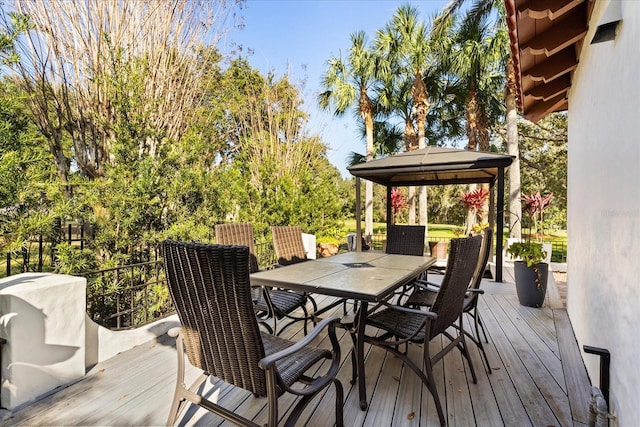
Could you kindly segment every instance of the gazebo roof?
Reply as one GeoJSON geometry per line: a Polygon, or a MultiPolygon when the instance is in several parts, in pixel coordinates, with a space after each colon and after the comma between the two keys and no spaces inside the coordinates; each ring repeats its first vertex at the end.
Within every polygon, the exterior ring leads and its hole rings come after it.
{"type": "Polygon", "coordinates": [[[348,167],[349,172],[355,176],[387,186],[441,185],[450,184],[479,183],[491,183],[496,179],[499,169],[508,167],[515,157],[509,155],[486,152],[479,152],[449,148],[430,146],[425,148],[358,164],[348,167]]]}

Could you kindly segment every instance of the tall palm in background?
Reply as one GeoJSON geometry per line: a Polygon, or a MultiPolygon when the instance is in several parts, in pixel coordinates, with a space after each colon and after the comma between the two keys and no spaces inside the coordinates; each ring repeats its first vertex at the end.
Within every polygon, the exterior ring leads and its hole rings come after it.
{"type": "MultiPolygon", "coordinates": [[[[493,15],[495,19],[495,26],[502,39],[502,46],[503,70],[505,78],[504,92],[506,111],[505,117],[506,127],[506,141],[508,153],[515,157],[509,169],[509,194],[508,199],[509,207],[510,237],[521,238],[521,228],[520,219],[522,215],[520,165],[517,123],[516,88],[514,67],[510,49],[508,47],[508,37],[506,29],[504,4],[502,0],[475,0],[466,15],[477,22],[493,15]]],[[[451,0],[441,13],[435,24],[436,28],[443,25],[455,12],[459,11],[467,0],[451,0]]]]}
{"type": "MultiPolygon", "coordinates": [[[[429,96],[423,78],[427,71],[433,64],[432,46],[427,25],[418,19],[419,13],[416,7],[409,5],[405,5],[398,8],[390,23],[377,33],[377,46],[381,56],[388,59],[393,65],[386,70],[404,70],[412,77],[411,96],[413,102],[412,109],[412,117],[417,129],[418,143],[418,148],[426,148],[425,126],[430,104],[429,96]]],[[[422,186],[419,190],[419,216],[420,224],[426,225],[428,221],[427,214],[427,194],[426,187],[422,186]]]]}
{"type": "Polygon", "coordinates": [[[488,25],[487,18],[477,19],[467,16],[454,29],[452,36],[455,41],[448,60],[451,66],[451,70],[455,73],[465,94],[465,115],[466,135],[468,139],[467,149],[473,151],[490,151],[490,130],[505,115],[502,100],[502,91],[504,76],[502,68],[502,53],[501,36],[495,33],[492,28],[488,25]]]}
{"type": "MultiPolygon", "coordinates": [[[[451,69],[459,79],[465,94],[465,121],[467,141],[467,149],[471,151],[490,151],[490,143],[491,129],[504,118],[503,95],[502,91],[504,78],[502,63],[503,47],[501,43],[501,34],[488,24],[488,15],[477,16],[472,14],[468,14],[453,28],[454,47],[450,52],[450,59],[451,69]]],[[[483,207],[480,211],[482,222],[488,222],[488,199],[485,199],[483,207]]],[[[479,217],[469,209],[467,220],[468,231],[479,217]]],[[[484,190],[489,193],[489,184],[483,184],[484,190]]],[[[469,190],[474,192],[476,185],[472,184],[469,190]]]]}
{"type": "MultiPolygon", "coordinates": [[[[418,149],[418,135],[413,118],[413,107],[414,103],[411,93],[413,85],[413,78],[397,69],[393,63],[386,64],[390,72],[386,72],[381,75],[382,79],[383,85],[378,95],[378,103],[380,112],[385,114],[392,120],[396,119],[404,125],[403,137],[404,151],[412,151],[418,149]]],[[[409,187],[408,198],[408,224],[415,224],[416,216],[416,206],[415,187],[409,187]]]]}
{"type": "MultiPolygon", "coordinates": [[[[374,124],[375,106],[369,94],[376,82],[376,57],[368,45],[366,35],[362,30],[351,35],[351,44],[346,61],[339,57],[333,57],[328,60],[328,67],[322,78],[322,84],[324,91],[319,94],[318,101],[319,106],[325,110],[332,110],[335,115],[340,116],[353,107],[365,126],[366,136],[366,161],[374,159],[374,124]]],[[[365,180],[365,235],[373,235],[373,182],[365,180]]]]}

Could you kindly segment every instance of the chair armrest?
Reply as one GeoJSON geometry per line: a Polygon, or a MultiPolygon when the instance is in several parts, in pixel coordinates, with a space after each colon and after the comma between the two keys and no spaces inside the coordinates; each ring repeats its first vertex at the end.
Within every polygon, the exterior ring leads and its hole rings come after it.
{"type": "Polygon", "coordinates": [[[178,337],[181,332],[182,328],[183,327],[176,327],[169,329],[170,330],[166,333],[171,337],[174,338],[178,337]]]}
{"type": "Polygon", "coordinates": [[[303,339],[292,346],[266,357],[259,361],[259,366],[266,371],[268,387],[275,393],[276,384],[284,391],[300,396],[312,396],[326,386],[329,382],[336,382],[336,388],[340,382],[335,379],[340,366],[341,359],[340,352],[340,345],[337,338],[335,328],[340,318],[332,317],[324,320],[317,324],[315,328],[303,339]],[[306,387],[294,389],[284,382],[283,382],[277,369],[276,362],[280,359],[294,354],[306,346],[326,328],[328,328],[328,335],[330,339],[332,347],[331,356],[331,364],[324,375],[315,378],[305,378],[308,382],[306,387]]]}
{"type": "MultiPolygon", "coordinates": [[[[293,354],[310,344],[322,331],[325,328],[334,323],[334,328],[339,319],[338,317],[330,317],[319,322],[310,333],[301,340],[297,342],[293,345],[285,349],[265,357],[259,361],[259,366],[263,369],[269,369],[274,366],[277,361],[293,354]]],[[[332,331],[335,335],[335,330],[332,331]]]]}
{"type": "Polygon", "coordinates": [[[419,279],[419,280],[414,281],[414,284],[422,289],[434,292],[438,292],[440,288],[439,284],[434,283],[424,280],[419,279]]]}
{"type": "Polygon", "coordinates": [[[386,307],[386,308],[394,310],[408,314],[414,314],[423,316],[432,320],[434,320],[438,317],[436,313],[430,311],[426,311],[418,309],[415,309],[403,306],[396,305],[383,302],[379,304],[386,307]]]}

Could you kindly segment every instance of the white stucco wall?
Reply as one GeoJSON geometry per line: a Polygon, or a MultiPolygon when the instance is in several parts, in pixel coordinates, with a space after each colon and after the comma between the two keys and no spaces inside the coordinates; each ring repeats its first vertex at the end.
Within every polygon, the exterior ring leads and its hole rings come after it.
{"type": "MultiPolygon", "coordinates": [[[[610,409],[617,417],[610,425],[635,426],[640,418],[640,365],[637,360],[640,350],[640,209],[640,1],[621,1],[622,20],[615,41],[590,45],[596,26],[610,1],[597,0],[569,97],[568,232],[568,311],[579,344],[607,348],[611,353],[611,370],[610,409]]],[[[583,354],[592,382],[597,385],[599,380],[598,356],[583,354]]]]}
{"type": "Polygon", "coordinates": [[[122,352],[149,341],[158,339],[161,335],[165,334],[169,329],[180,326],[179,317],[175,314],[146,325],[130,330],[112,331],[97,324],[91,320],[89,316],[85,314],[85,339],[86,345],[85,360],[85,364],[88,370],[96,364],[104,361],[122,352]]]}
{"type": "Polygon", "coordinates": [[[2,347],[2,366],[1,407],[8,409],[13,409],[37,399],[50,391],[83,377],[85,373],[85,323],[86,279],[73,276],[43,273],[25,273],[0,279],[0,336],[6,338],[7,344],[2,347]]]}

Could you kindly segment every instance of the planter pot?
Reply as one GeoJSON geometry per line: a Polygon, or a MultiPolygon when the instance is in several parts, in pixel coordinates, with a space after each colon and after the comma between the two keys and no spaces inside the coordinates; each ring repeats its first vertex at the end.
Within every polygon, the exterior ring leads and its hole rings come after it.
{"type": "Polygon", "coordinates": [[[429,244],[430,252],[431,256],[440,259],[446,259],[447,257],[448,242],[444,241],[430,241],[429,244]]]}
{"type": "Polygon", "coordinates": [[[549,265],[546,263],[542,263],[529,267],[522,261],[516,261],[514,264],[514,271],[516,288],[519,301],[521,305],[532,307],[541,307],[544,301],[547,287],[548,275],[548,269],[549,265]]]}

